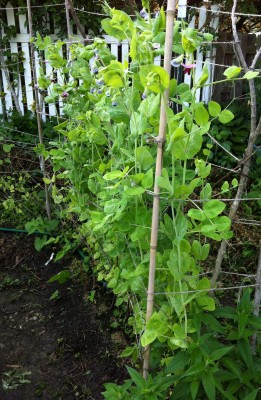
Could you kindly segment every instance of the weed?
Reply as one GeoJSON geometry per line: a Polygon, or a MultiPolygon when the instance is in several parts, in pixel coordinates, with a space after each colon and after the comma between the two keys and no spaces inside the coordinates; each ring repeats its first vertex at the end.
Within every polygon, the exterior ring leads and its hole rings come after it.
{"type": "Polygon", "coordinates": [[[20,386],[25,384],[29,384],[31,382],[27,378],[31,375],[31,371],[26,371],[14,370],[14,369],[3,373],[2,385],[4,390],[4,391],[8,391],[16,389],[20,386]]]}

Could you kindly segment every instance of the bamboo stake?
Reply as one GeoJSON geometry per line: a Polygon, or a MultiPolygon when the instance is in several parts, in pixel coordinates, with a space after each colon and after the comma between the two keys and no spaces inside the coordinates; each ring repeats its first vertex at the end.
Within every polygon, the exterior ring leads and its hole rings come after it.
{"type": "MultiPolygon", "coordinates": [[[[65,0],[65,7],[66,15],[67,31],[68,40],[69,42],[71,41],[71,37],[72,33],[71,34],[70,18],[69,5],[68,0],[65,0]]],[[[69,52],[70,44],[68,43],[66,44],[67,48],[67,61],[69,61],[69,52]]]]}
{"type": "MultiPolygon", "coordinates": [[[[146,324],[153,313],[154,293],[155,279],[156,259],[156,255],[158,236],[160,202],[159,193],[160,195],[160,189],[156,182],[157,176],[161,176],[164,145],[166,133],[167,118],[166,115],[166,105],[168,104],[169,92],[169,87],[165,91],[161,100],[160,115],[159,135],[157,138],[157,149],[156,168],[155,175],[154,192],[152,218],[150,252],[150,260],[149,277],[148,288],[147,303],[146,324]]],[[[175,9],[177,0],[168,0],[166,13],[167,17],[166,26],[166,37],[164,53],[164,68],[170,76],[172,52],[173,38],[173,32],[175,9]]],[[[150,363],[150,347],[149,345],[144,348],[143,373],[143,377],[147,380],[150,363]]]]}
{"type": "MultiPolygon", "coordinates": [[[[39,105],[37,78],[35,60],[34,49],[34,45],[32,41],[30,41],[30,48],[32,67],[33,83],[35,98],[36,113],[38,130],[39,139],[39,143],[43,145],[43,133],[42,128],[41,111],[39,105]]],[[[28,23],[29,29],[29,34],[31,39],[33,38],[32,19],[31,5],[30,0],[27,0],[28,23]]],[[[46,204],[46,209],[48,218],[51,219],[51,215],[50,200],[49,196],[48,187],[46,183],[44,183],[45,190],[46,204]]],[[[40,167],[43,173],[44,178],[47,178],[44,158],[41,154],[40,159],[40,167]]]]}

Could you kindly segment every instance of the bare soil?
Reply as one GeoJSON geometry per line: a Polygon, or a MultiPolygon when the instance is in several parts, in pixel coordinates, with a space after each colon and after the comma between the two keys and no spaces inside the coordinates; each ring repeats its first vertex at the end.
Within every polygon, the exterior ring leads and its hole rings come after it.
{"type": "Polygon", "coordinates": [[[32,400],[40,398],[46,400],[53,399],[57,400],[86,399],[98,400],[102,399],[103,384],[107,382],[122,382],[127,375],[118,354],[126,347],[126,340],[122,332],[111,329],[113,298],[102,288],[94,288],[91,276],[82,272],[81,263],[77,256],[55,263],[51,261],[46,267],[45,263],[50,259],[52,250],[48,249],[38,252],[33,247],[34,238],[23,234],[0,233],[0,400],[32,400]],[[57,282],[51,283],[46,282],[62,269],[69,269],[75,273],[75,278],[61,285],[57,282]],[[49,300],[53,293],[57,293],[56,299],[49,300]]]}

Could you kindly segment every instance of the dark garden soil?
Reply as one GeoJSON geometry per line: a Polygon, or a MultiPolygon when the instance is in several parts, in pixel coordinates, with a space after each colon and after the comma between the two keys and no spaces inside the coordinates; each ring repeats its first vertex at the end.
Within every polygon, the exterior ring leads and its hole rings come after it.
{"type": "Polygon", "coordinates": [[[113,299],[105,290],[94,286],[93,280],[81,272],[81,262],[76,256],[56,263],[50,262],[46,267],[45,263],[50,259],[52,250],[48,249],[38,252],[34,249],[34,238],[21,234],[1,233],[0,239],[0,400],[60,399],[64,400],[77,399],[102,400],[103,382],[121,382],[126,376],[125,369],[118,355],[126,345],[126,340],[121,332],[111,328],[113,299]],[[62,269],[71,269],[77,278],[60,285],[46,282],[62,269]],[[57,298],[50,300],[52,294],[57,298]]]}

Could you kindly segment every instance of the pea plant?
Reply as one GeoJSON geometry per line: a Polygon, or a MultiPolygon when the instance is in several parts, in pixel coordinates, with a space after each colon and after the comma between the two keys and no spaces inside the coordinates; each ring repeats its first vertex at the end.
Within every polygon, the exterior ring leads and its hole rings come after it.
{"type": "MultiPolygon", "coordinates": [[[[209,254],[211,242],[231,238],[230,220],[225,214],[225,203],[221,200],[223,188],[213,196],[211,185],[207,180],[212,168],[208,161],[211,145],[204,146],[203,138],[215,119],[224,124],[233,120],[233,114],[212,100],[207,106],[196,100],[196,91],[208,83],[208,68],[204,67],[202,75],[196,80],[194,55],[203,40],[212,41],[212,34],[196,31],[180,21],[175,22],[172,66],[192,75],[192,86],[170,78],[163,68],[154,64],[155,56],[164,54],[165,30],[165,14],[163,10],[152,17],[147,1],[143,1],[144,8],[134,21],[122,11],[105,7],[109,17],[102,21],[103,30],[120,41],[127,39],[130,46],[129,59],[122,62],[115,59],[103,39],[97,38],[87,45],[71,44],[69,63],[62,55],[63,42],[52,43],[49,37],[42,39],[39,34],[35,43],[53,69],[53,75],[46,76],[43,67],[40,72],[39,87],[49,92],[44,101],[51,103],[62,101],[64,116],[56,127],[57,139],[52,142],[52,149],[48,150],[41,144],[36,151],[52,162],[53,175],[44,181],[51,187],[53,200],[59,210],[60,218],[77,226],[70,241],[84,238],[87,250],[93,259],[93,269],[99,281],[104,281],[117,297],[116,306],[128,303],[132,311],[127,323],[133,328],[135,343],[123,352],[123,356],[131,357],[136,364],[142,356],[142,348],[151,345],[151,374],[146,381],[135,369],[129,368],[130,379],[122,385],[106,384],[105,399],[183,399],[221,398],[250,400],[256,398],[261,371],[260,362],[252,354],[248,339],[253,332],[261,328],[260,319],[242,311],[251,308],[250,296],[238,305],[244,316],[239,323],[239,314],[217,312],[214,298],[209,296],[210,282],[204,273],[204,262],[209,254]],[[164,92],[170,86],[170,98],[177,112],[166,102],[167,130],[162,175],[156,179],[161,190],[160,216],[155,287],[155,311],[145,324],[154,177],[161,99],[164,92]],[[226,338],[232,322],[235,331],[231,338],[226,338]],[[249,327],[247,334],[242,332],[242,324],[249,327]],[[246,367],[251,365],[250,372],[244,373],[246,367]]],[[[252,79],[256,73],[251,72],[240,78],[241,69],[233,65],[224,72],[225,80],[252,79]]],[[[225,191],[232,190],[237,183],[225,183],[225,191]]],[[[58,240],[50,237],[46,243],[58,240]]],[[[64,252],[70,247],[67,241],[64,252]]]]}

